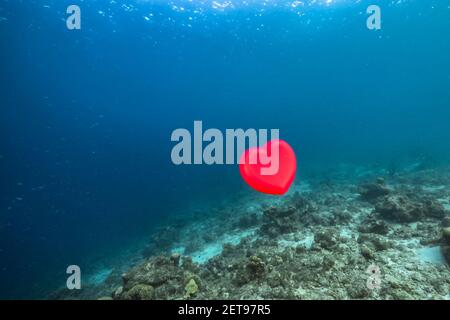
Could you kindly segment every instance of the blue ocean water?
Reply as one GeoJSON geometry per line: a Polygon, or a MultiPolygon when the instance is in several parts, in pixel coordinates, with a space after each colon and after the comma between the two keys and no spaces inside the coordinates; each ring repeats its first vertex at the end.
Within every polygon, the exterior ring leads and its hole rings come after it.
{"type": "Polygon", "coordinates": [[[178,127],[192,130],[194,120],[202,120],[205,128],[280,128],[280,134],[296,151],[299,163],[297,181],[341,164],[403,165],[425,158],[434,163],[448,163],[450,146],[450,7],[446,1],[355,1],[351,0],[305,1],[274,0],[270,1],[144,1],[89,1],[1,0],[0,5],[0,102],[0,191],[0,298],[39,298],[65,283],[65,268],[72,263],[89,269],[89,261],[106,258],[144,239],[160,220],[193,204],[231,201],[249,188],[242,182],[236,166],[173,166],[170,157],[172,131],[178,127]],[[382,10],[382,29],[374,31],[366,28],[366,7],[376,3],[382,10]],[[70,31],[66,28],[67,8],[72,3],[81,7],[82,28],[70,31]]]}

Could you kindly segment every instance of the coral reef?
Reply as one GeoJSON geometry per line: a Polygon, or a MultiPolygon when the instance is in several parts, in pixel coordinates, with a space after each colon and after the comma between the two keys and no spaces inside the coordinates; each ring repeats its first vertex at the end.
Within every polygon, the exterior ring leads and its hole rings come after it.
{"type": "MultiPolygon", "coordinates": [[[[95,298],[132,299],[448,299],[450,295],[450,203],[450,174],[428,170],[419,172],[397,172],[388,179],[379,178],[380,172],[373,172],[370,182],[359,183],[343,174],[332,180],[320,180],[301,186],[286,197],[274,198],[254,196],[242,197],[241,201],[212,209],[203,216],[200,209],[194,216],[178,217],[169,225],[163,226],[151,238],[146,257],[130,268],[115,282],[115,286],[105,285],[96,293],[95,298]],[[370,286],[371,268],[379,269],[380,279],[379,286],[370,286]]],[[[363,181],[370,181],[365,173],[363,181]]]]}

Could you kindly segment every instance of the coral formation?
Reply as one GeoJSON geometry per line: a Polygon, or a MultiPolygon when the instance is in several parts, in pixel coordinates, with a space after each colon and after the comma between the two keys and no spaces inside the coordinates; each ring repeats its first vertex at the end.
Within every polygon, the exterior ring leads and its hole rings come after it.
{"type": "Polygon", "coordinates": [[[128,290],[120,295],[121,298],[125,300],[150,300],[154,298],[155,289],[150,285],[144,284],[136,284],[128,290]]]}
{"type": "Polygon", "coordinates": [[[373,183],[364,185],[366,190],[363,198],[374,204],[374,211],[382,218],[388,220],[399,222],[412,222],[420,220],[427,217],[436,218],[445,218],[446,212],[442,204],[437,201],[426,196],[415,194],[411,194],[399,191],[394,191],[386,189],[383,185],[373,183]]]}
{"type": "Polygon", "coordinates": [[[194,295],[198,292],[199,289],[197,284],[193,278],[191,278],[188,282],[185,287],[185,297],[188,298],[194,295]]]}
{"type": "Polygon", "coordinates": [[[196,214],[203,219],[195,219],[190,215],[178,217],[170,225],[161,227],[152,237],[147,255],[124,273],[114,287],[105,284],[94,296],[95,298],[132,299],[447,299],[450,292],[450,270],[444,259],[450,264],[450,222],[449,209],[450,189],[435,186],[450,185],[450,176],[428,172],[397,173],[386,181],[374,175],[374,181],[356,186],[353,180],[320,181],[308,186],[308,191],[295,192],[283,198],[244,198],[234,204],[212,209],[208,215],[196,214]],[[381,277],[379,287],[368,286],[369,270],[374,266],[379,269],[381,277]]]}
{"type": "Polygon", "coordinates": [[[388,234],[390,230],[388,225],[385,221],[376,219],[374,215],[370,215],[364,220],[358,228],[359,233],[374,233],[382,235],[384,235],[388,234]]]}
{"type": "Polygon", "coordinates": [[[441,249],[444,256],[448,263],[450,264],[450,227],[447,227],[443,229],[442,234],[442,240],[441,249]]]}
{"type": "Polygon", "coordinates": [[[378,178],[376,182],[372,183],[365,183],[359,186],[359,193],[362,199],[366,201],[372,202],[376,200],[381,197],[388,195],[391,192],[389,188],[385,186],[384,179],[380,178],[378,178]]]}
{"type": "Polygon", "coordinates": [[[266,235],[270,237],[277,237],[278,235],[295,231],[298,223],[299,215],[295,207],[291,206],[288,206],[281,208],[273,206],[264,210],[263,217],[263,223],[260,229],[261,233],[266,235]]]}
{"type": "Polygon", "coordinates": [[[166,299],[170,297],[175,297],[182,298],[189,297],[197,292],[199,287],[196,281],[196,277],[197,266],[193,264],[191,259],[187,257],[183,259],[183,263],[179,264],[180,255],[176,254],[170,256],[162,255],[152,257],[133,268],[122,276],[123,280],[123,285],[120,291],[114,293],[114,299],[166,299]]]}
{"type": "Polygon", "coordinates": [[[410,222],[419,220],[423,215],[423,208],[420,204],[413,201],[407,197],[402,195],[390,195],[383,198],[375,204],[375,212],[379,213],[381,217],[385,219],[390,220],[401,222],[410,222]]]}

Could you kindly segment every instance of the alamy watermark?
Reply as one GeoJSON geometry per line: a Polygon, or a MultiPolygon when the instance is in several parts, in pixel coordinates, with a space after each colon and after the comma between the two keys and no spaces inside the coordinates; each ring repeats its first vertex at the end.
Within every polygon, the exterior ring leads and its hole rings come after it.
{"type": "Polygon", "coordinates": [[[366,19],[366,25],[369,30],[380,30],[381,28],[381,8],[377,5],[371,5],[367,8],[366,13],[371,15],[366,19]]]}
{"type": "MultiPolygon", "coordinates": [[[[67,7],[66,12],[69,15],[66,20],[66,25],[67,29],[72,30],[81,30],[81,10],[78,5],[72,4],[67,7]]],[[[366,12],[369,16],[366,21],[366,25],[369,30],[381,30],[381,8],[377,5],[371,5],[367,7],[366,12]]]]}
{"type": "MultiPolygon", "coordinates": [[[[224,135],[220,129],[212,128],[208,129],[203,132],[203,125],[202,121],[194,121],[193,134],[187,129],[183,128],[175,129],[171,135],[171,142],[179,142],[172,148],[171,155],[171,160],[176,165],[205,164],[210,165],[215,164],[219,165],[240,163],[259,164],[263,165],[260,170],[260,175],[273,175],[277,173],[279,168],[279,148],[277,144],[270,144],[270,148],[257,153],[250,153],[248,157],[241,157],[246,149],[257,146],[262,149],[268,141],[269,129],[255,129],[251,128],[244,131],[243,129],[226,129],[224,135]]],[[[279,129],[270,129],[270,140],[275,140],[279,139],[279,129]]]]}
{"type": "Polygon", "coordinates": [[[77,265],[69,265],[66,270],[66,273],[71,275],[67,278],[66,283],[66,285],[69,290],[73,290],[75,289],[77,290],[81,289],[81,270],[79,266],[77,265]]]}
{"type": "Polygon", "coordinates": [[[81,28],[81,10],[79,6],[77,5],[69,5],[67,8],[66,13],[71,15],[67,17],[66,22],[67,29],[72,30],[80,30],[81,28]]]}

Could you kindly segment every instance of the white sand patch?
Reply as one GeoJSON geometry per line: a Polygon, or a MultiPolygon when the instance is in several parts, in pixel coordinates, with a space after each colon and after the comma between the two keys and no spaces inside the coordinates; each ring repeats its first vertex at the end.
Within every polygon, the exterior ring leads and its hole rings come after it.
{"type": "Polygon", "coordinates": [[[297,189],[300,192],[311,192],[312,190],[311,185],[307,182],[303,181],[299,183],[297,189]]]}
{"type": "Polygon", "coordinates": [[[450,211],[450,198],[440,198],[436,199],[444,208],[446,210],[450,211]]]}
{"type": "Polygon", "coordinates": [[[202,264],[206,263],[207,261],[215,256],[219,255],[222,251],[224,244],[228,243],[233,245],[237,245],[245,237],[254,235],[256,229],[250,229],[237,233],[231,234],[227,234],[222,237],[215,242],[209,243],[199,250],[196,251],[191,254],[192,259],[195,263],[202,264]]]}
{"type": "Polygon", "coordinates": [[[302,181],[298,183],[294,183],[290,188],[287,194],[289,195],[299,192],[300,194],[312,192],[311,184],[305,181],[302,181]]]}
{"type": "Polygon", "coordinates": [[[413,163],[407,166],[403,169],[406,172],[411,172],[416,171],[419,166],[420,168],[421,163],[419,162],[415,162],[417,163],[413,163]]]}
{"type": "Polygon", "coordinates": [[[183,255],[185,252],[185,247],[183,246],[177,246],[179,247],[174,247],[169,251],[172,253],[179,253],[177,254],[183,255]]]}
{"type": "Polygon", "coordinates": [[[350,239],[355,235],[357,235],[357,233],[356,233],[349,228],[346,227],[342,227],[340,231],[340,237],[348,239],[350,239]]]}
{"type": "Polygon", "coordinates": [[[418,226],[417,222],[412,222],[414,223],[410,223],[408,224],[412,230],[417,230],[417,224],[418,226]]]}
{"type": "Polygon", "coordinates": [[[427,186],[422,186],[422,190],[426,192],[433,193],[435,192],[443,189],[447,187],[444,185],[439,185],[437,186],[433,185],[429,185],[427,186]]]}
{"type": "Polygon", "coordinates": [[[446,264],[445,258],[442,254],[439,246],[436,246],[432,247],[424,247],[416,250],[416,253],[419,259],[423,262],[425,262],[437,264],[446,264]]]}
{"type": "Polygon", "coordinates": [[[207,262],[207,261],[215,256],[219,255],[222,251],[222,244],[218,242],[214,242],[214,243],[209,244],[200,250],[193,252],[191,256],[193,261],[199,264],[203,264],[207,262]]]}
{"type": "Polygon", "coordinates": [[[87,281],[89,284],[93,284],[97,285],[103,283],[108,277],[112,272],[114,270],[105,268],[106,269],[102,269],[92,274],[87,277],[87,281]]]}
{"type": "Polygon", "coordinates": [[[309,234],[299,240],[294,240],[282,239],[278,241],[278,243],[281,252],[284,248],[290,247],[294,247],[295,248],[299,246],[303,246],[307,249],[310,250],[314,242],[314,236],[313,234],[309,234]]]}
{"type": "Polygon", "coordinates": [[[418,239],[406,239],[404,240],[395,240],[395,242],[397,245],[401,245],[408,248],[416,248],[421,246],[420,244],[420,240],[418,239]]]}
{"type": "Polygon", "coordinates": [[[356,175],[359,179],[360,178],[368,176],[371,176],[375,173],[371,170],[365,169],[357,169],[356,171],[356,175]]]}
{"type": "MultiPolygon", "coordinates": [[[[358,224],[363,220],[372,212],[372,208],[359,208],[361,209],[355,212],[351,212],[353,224],[358,224]]],[[[347,209],[346,211],[348,211],[347,209]]]]}

